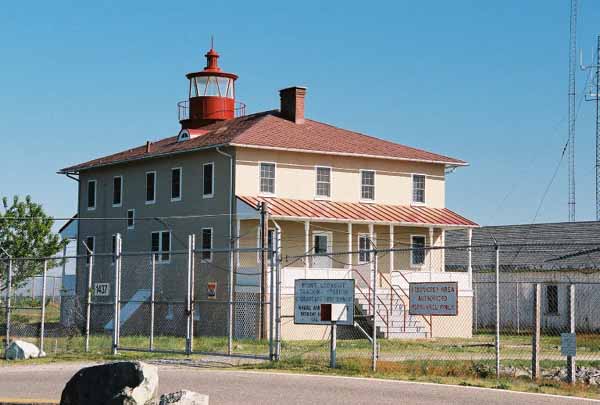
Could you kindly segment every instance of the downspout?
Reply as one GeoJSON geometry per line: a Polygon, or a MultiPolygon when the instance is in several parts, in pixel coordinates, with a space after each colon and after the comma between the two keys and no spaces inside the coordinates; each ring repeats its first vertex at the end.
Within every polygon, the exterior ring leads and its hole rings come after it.
{"type": "Polygon", "coordinates": [[[234,284],[234,249],[235,245],[233,233],[233,220],[232,220],[235,207],[234,206],[235,202],[233,184],[233,171],[234,165],[233,160],[233,156],[221,150],[219,145],[216,148],[217,153],[229,158],[230,165],[229,174],[229,189],[230,209],[229,222],[230,250],[229,292],[228,301],[228,350],[227,348],[228,355],[232,355],[233,325],[233,302],[234,294],[233,296],[234,284]]]}

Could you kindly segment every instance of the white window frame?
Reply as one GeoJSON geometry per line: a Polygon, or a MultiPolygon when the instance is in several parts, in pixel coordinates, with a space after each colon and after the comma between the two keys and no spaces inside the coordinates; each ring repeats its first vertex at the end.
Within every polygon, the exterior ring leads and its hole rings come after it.
{"type": "Polygon", "coordinates": [[[86,197],[86,203],[87,209],[88,211],[92,211],[96,210],[98,197],[98,193],[97,180],[95,179],[91,179],[93,180],[88,180],[87,184],[86,197]],[[91,208],[89,205],[89,196],[90,184],[94,183],[94,204],[91,208]]]}
{"type": "Polygon", "coordinates": [[[182,200],[183,192],[183,168],[181,167],[173,167],[175,168],[171,168],[170,185],[171,185],[170,189],[170,201],[173,202],[181,201],[182,200]],[[174,198],[173,195],[173,171],[176,171],[174,170],[179,170],[179,197],[174,198]]]}
{"type": "Polygon", "coordinates": [[[277,164],[276,162],[264,161],[259,161],[258,170],[258,188],[259,196],[276,196],[277,188],[277,164]],[[261,191],[261,172],[262,174],[261,166],[264,164],[272,164],[274,167],[274,180],[273,178],[274,191],[273,193],[261,191]]]}
{"type": "Polygon", "coordinates": [[[374,203],[376,199],[376,170],[368,169],[360,169],[359,172],[359,192],[360,202],[367,203],[374,203]],[[363,198],[362,189],[363,185],[362,180],[363,172],[372,172],[373,174],[373,192],[374,198],[372,199],[367,199],[363,198]]]}
{"type": "Polygon", "coordinates": [[[427,243],[427,235],[421,234],[411,234],[410,237],[410,267],[413,268],[419,268],[419,269],[424,267],[427,260],[427,248],[426,250],[427,243]],[[414,251],[413,237],[420,237],[424,238],[423,263],[414,263],[414,255],[413,257],[414,251]]]}
{"type": "MultiPolygon", "coordinates": [[[[152,235],[158,232],[159,236],[159,245],[158,243],[159,250],[155,252],[151,250],[151,254],[156,254],[157,258],[156,263],[161,264],[166,264],[170,263],[172,254],[170,253],[172,250],[172,236],[171,231],[167,230],[163,230],[159,231],[151,231],[151,243],[152,241],[152,235]],[[168,260],[163,260],[163,252],[164,254],[163,245],[163,241],[162,234],[167,232],[169,235],[169,248],[168,252],[169,258],[168,260]]],[[[152,250],[152,244],[151,247],[152,250]]]]}
{"type": "MultiPolygon", "coordinates": [[[[358,264],[365,264],[370,262],[371,260],[371,254],[374,252],[365,252],[369,254],[369,260],[365,261],[361,260],[360,256],[361,254],[360,239],[364,237],[369,238],[371,237],[371,234],[367,232],[361,232],[357,234],[357,247],[358,255],[357,260],[358,264]]],[[[377,234],[373,233],[373,239],[376,240],[376,235],[377,234]]],[[[373,246],[372,248],[367,250],[373,250],[373,246]]]]}
{"type": "Polygon", "coordinates": [[[89,260],[90,257],[95,254],[96,241],[96,237],[89,235],[91,236],[86,236],[83,242],[85,251],[86,259],[86,266],[90,267],[89,266],[90,263],[89,260]],[[91,248],[92,253],[91,255],[85,247],[89,248],[89,246],[87,246],[87,242],[90,237],[91,237],[93,246],[91,248]]]}
{"type": "Polygon", "coordinates": [[[332,176],[333,172],[332,167],[329,166],[317,165],[315,167],[315,200],[331,200],[332,189],[332,185],[333,181],[332,176]],[[328,169],[329,171],[329,196],[319,195],[318,192],[318,183],[319,185],[318,176],[318,170],[320,169],[328,169]]]}
{"type": "Polygon", "coordinates": [[[214,162],[207,162],[202,165],[202,189],[203,195],[201,196],[205,199],[212,198],[214,197],[215,187],[215,167],[214,162]],[[204,194],[204,179],[205,179],[204,175],[204,171],[206,166],[212,166],[211,186],[211,193],[209,194],[204,194]]]}
{"type": "Polygon", "coordinates": [[[145,174],[144,182],[145,181],[144,185],[145,199],[145,204],[148,205],[154,204],[156,203],[157,195],[157,171],[147,171],[145,174]],[[153,187],[154,191],[153,195],[154,199],[152,200],[147,200],[147,196],[148,192],[147,187],[147,180],[148,174],[150,174],[153,173],[154,175],[154,182],[153,187]]]}
{"type": "Polygon", "coordinates": [[[411,176],[411,205],[418,206],[424,206],[426,205],[427,197],[426,189],[427,179],[427,175],[423,173],[412,173],[411,176]],[[424,180],[424,188],[423,190],[424,200],[423,202],[415,201],[414,185],[415,179],[414,181],[415,176],[423,176],[424,180]]]}
{"type": "Polygon", "coordinates": [[[112,207],[121,207],[123,204],[123,192],[124,188],[123,183],[123,177],[124,176],[120,175],[119,176],[115,176],[113,177],[112,188],[112,199],[111,204],[112,202],[112,207]],[[115,192],[114,185],[114,181],[116,178],[120,178],[120,202],[117,204],[114,203],[115,192]]]}
{"type": "Polygon", "coordinates": [[[201,227],[200,241],[201,261],[207,263],[205,262],[211,263],[213,259],[214,239],[214,231],[213,227],[203,227],[202,229],[201,227]],[[204,230],[208,230],[209,228],[211,232],[210,247],[210,256],[207,260],[203,257],[204,253],[203,240],[204,230]]]}
{"type": "Polygon", "coordinates": [[[127,212],[127,228],[128,230],[132,230],[135,229],[135,222],[136,210],[134,209],[128,209],[127,212]],[[129,221],[129,213],[132,212],[133,214],[132,219],[132,223],[130,226],[129,221]]]}

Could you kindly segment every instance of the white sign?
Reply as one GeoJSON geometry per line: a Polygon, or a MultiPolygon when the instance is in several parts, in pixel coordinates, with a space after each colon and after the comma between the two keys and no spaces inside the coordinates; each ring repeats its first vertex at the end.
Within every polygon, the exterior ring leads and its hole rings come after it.
{"type": "Polygon", "coordinates": [[[343,314],[336,323],[340,325],[353,325],[354,319],[354,279],[296,279],[295,284],[294,307],[294,324],[308,324],[329,325],[331,321],[321,320],[321,312],[322,304],[343,304],[345,307],[345,311],[340,311],[340,305],[322,306],[325,308],[334,309],[339,314],[343,314]]]}
{"type": "Polygon", "coordinates": [[[457,316],[458,312],[458,282],[423,282],[421,283],[409,283],[409,315],[415,315],[457,316]]]}
{"type": "Polygon", "coordinates": [[[561,354],[564,356],[576,356],[576,333],[561,333],[561,354]]]}
{"type": "Polygon", "coordinates": [[[95,283],[94,286],[94,296],[109,296],[110,290],[110,284],[108,283],[95,283]]]}

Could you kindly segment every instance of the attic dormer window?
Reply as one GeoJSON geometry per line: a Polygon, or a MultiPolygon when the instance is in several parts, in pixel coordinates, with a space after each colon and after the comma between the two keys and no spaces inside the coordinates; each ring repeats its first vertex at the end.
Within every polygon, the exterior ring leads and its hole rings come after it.
{"type": "Polygon", "coordinates": [[[178,136],[178,142],[179,142],[191,139],[190,138],[190,135],[188,131],[186,130],[181,130],[178,136]]]}

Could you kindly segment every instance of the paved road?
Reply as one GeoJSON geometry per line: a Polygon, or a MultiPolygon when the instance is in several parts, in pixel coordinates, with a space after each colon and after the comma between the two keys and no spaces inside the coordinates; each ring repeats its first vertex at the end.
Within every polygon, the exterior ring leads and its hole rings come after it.
{"type": "MultiPolygon", "coordinates": [[[[503,404],[510,403],[522,405],[537,404],[551,405],[562,404],[590,403],[585,400],[493,390],[370,379],[300,375],[291,374],[237,371],[206,368],[181,367],[162,364],[159,368],[160,388],[161,393],[174,391],[184,388],[210,395],[210,405],[225,404],[266,404],[305,405],[314,403],[333,404],[458,404],[463,405],[478,404],[503,404]]],[[[0,397],[22,397],[40,399],[58,399],[65,383],[83,364],[66,363],[32,366],[28,365],[0,367],[0,397]]]]}

